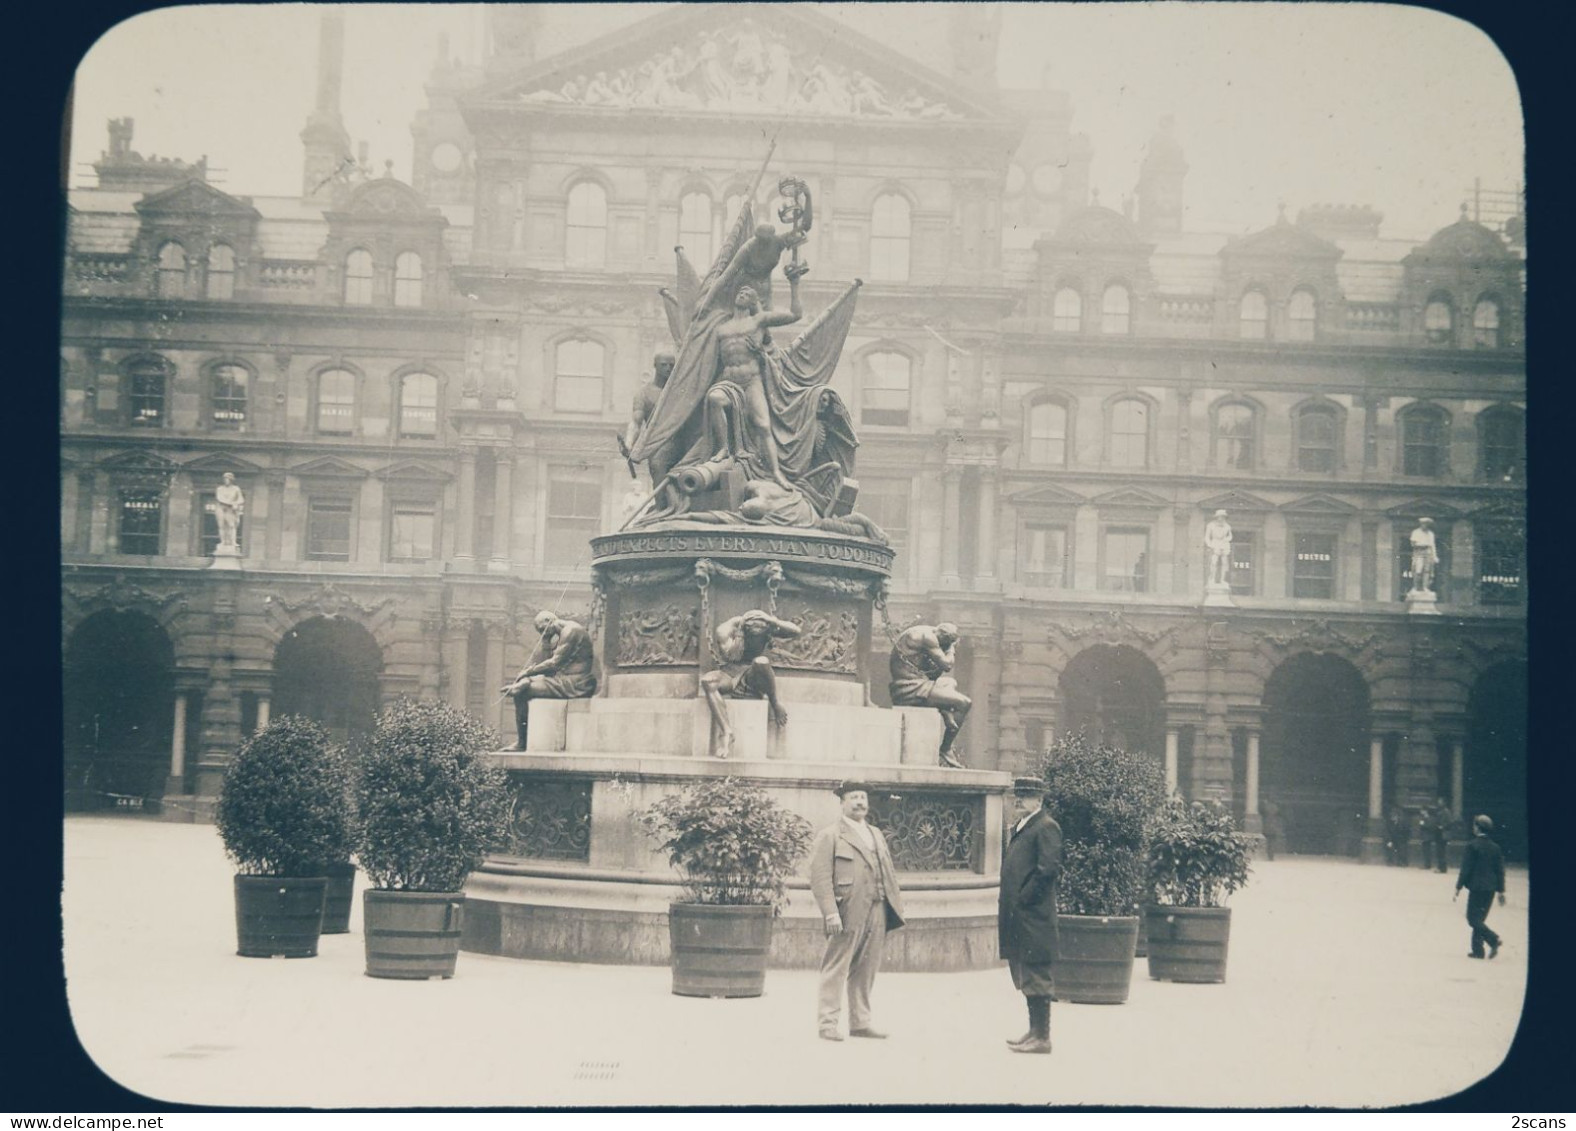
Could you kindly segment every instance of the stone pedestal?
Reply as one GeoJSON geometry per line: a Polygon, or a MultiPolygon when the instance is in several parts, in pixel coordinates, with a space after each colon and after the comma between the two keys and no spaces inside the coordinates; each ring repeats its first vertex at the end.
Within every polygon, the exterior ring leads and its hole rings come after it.
{"type": "Polygon", "coordinates": [[[207,568],[219,570],[241,570],[241,555],[238,547],[220,545],[215,548],[213,558],[207,568]]]}
{"type": "Polygon", "coordinates": [[[1205,596],[1203,602],[1203,607],[1220,607],[1233,608],[1237,607],[1232,598],[1230,584],[1222,582],[1209,582],[1206,586],[1205,596]]]}
{"type": "Polygon", "coordinates": [[[1408,614],[1417,615],[1441,615],[1437,607],[1437,596],[1434,592],[1413,589],[1407,593],[1405,599],[1408,614]]]}

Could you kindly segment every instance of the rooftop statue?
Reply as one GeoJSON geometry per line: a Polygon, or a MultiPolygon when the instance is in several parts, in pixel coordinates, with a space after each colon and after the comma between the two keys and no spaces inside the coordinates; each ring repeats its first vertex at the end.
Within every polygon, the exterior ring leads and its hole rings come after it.
{"type": "Polygon", "coordinates": [[[813,218],[809,189],[799,180],[783,177],[778,189],[787,199],[777,216],[792,226],[784,233],[768,223],[756,224],[752,202],[747,196],[732,230],[706,276],[698,281],[679,248],[676,292],[662,291],[678,348],[673,368],[628,450],[631,461],[646,463],[653,476],[653,496],[632,521],[641,526],[678,518],[696,509],[717,510],[716,488],[732,485],[724,510],[738,511],[746,482],[770,482],[787,496],[802,496],[809,506],[787,508],[804,519],[783,524],[815,526],[815,520],[848,514],[852,505],[847,493],[857,442],[847,408],[829,385],[850,327],[860,280],[854,282],[785,349],[773,342],[772,330],[803,319],[798,283],[810,268],[798,258],[813,218]],[[781,269],[789,288],[787,311],[773,307],[772,277],[786,251],[793,256],[781,269]]]}

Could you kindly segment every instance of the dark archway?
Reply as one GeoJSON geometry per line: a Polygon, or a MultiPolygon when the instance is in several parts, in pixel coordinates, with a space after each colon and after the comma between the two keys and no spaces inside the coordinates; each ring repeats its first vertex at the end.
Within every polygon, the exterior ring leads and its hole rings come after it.
{"type": "Polygon", "coordinates": [[[379,707],[379,683],[383,662],[380,648],[369,632],[354,621],[328,616],[308,619],[286,633],[275,651],[272,715],[301,715],[319,722],[341,741],[370,730],[379,707]]]}
{"type": "Polygon", "coordinates": [[[1528,670],[1525,662],[1513,661],[1493,665],[1475,682],[1469,701],[1468,731],[1463,761],[1463,817],[1468,819],[1483,812],[1495,821],[1494,836],[1510,859],[1523,862],[1528,860],[1527,815],[1527,754],[1528,670]]]}
{"type": "Polygon", "coordinates": [[[1165,690],[1163,678],[1152,660],[1136,649],[1126,645],[1095,645],[1075,655],[1062,673],[1058,684],[1064,711],[1064,731],[1086,730],[1091,737],[1119,748],[1163,758],[1165,735],[1165,690]]]}
{"type": "Polygon", "coordinates": [[[89,616],[72,634],[66,646],[63,669],[64,745],[66,807],[69,812],[142,807],[144,799],[158,800],[163,796],[173,737],[174,651],[168,635],[154,619],[136,612],[106,611],[89,616]]]}
{"type": "Polygon", "coordinates": [[[1276,668],[1265,687],[1260,800],[1270,799],[1278,803],[1286,833],[1287,850],[1293,853],[1355,855],[1360,851],[1367,810],[1370,699],[1366,681],[1351,663],[1333,655],[1305,653],[1291,657],[1276,668]]]}

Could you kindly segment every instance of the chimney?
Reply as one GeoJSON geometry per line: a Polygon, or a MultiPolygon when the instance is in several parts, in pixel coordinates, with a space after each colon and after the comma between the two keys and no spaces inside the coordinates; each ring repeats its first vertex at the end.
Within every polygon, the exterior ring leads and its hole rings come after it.
{"type": "Polygon", "coordinates": [[[1182,229],[1184,180],[1189,167],[1175,135],[1175,119],[1169,115],[1160,119],[1156,131],[1147,144],[1136,189],[1139,228],[1144,237],[1179,234],[1182,229]]]}

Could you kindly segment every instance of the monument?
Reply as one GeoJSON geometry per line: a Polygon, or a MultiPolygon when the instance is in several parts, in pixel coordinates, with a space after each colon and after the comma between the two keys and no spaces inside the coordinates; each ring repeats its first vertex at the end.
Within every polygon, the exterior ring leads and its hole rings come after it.
{"type": "Polygon", "coordinates": [[[224,472],[220,484],[214,491],[214,512],[218,534],[218,540],[209,569],[239,569],[240,550],[239,541],[240,522],[244,513],[245,497],[232,472],[224,472]]]}
{"type": "MultiPolygon", "coordinates": [[[[857,438],[849,411],[831,385],[862,284],[857,278],[812,317],[804,310],[800,285],[811,268],[799,255],[814,219],[810,192],[800,180],[782,177],[777,218],[788,229],[757,221],[753,190],[704,277],[676,249],[677,281],[661,291],[675,345],[671,360],[658,354],[654,378],[639,395],[619,444],[632,472],[649,476],[643,497],[616,532],[591,539],[593,602],[585,623],[601,675],[591,697],[529,697],[523,751],[498,754],[515,798],[509,845],[472,876],[465,947],[514,957],[616,962],[666,962],[666,906],[675,889],[671,867],[640,833],[632,816],[690,780],[724,774],[746,777],[818,825],[834,817],[829,788],[849,775],[872,781],[874,817],[893,846],[914,913],[888,961],[898,969],[969,969],[992,964],[1006,774],[965,768],[950,752],[970,704],[950,675],[957,632],[950,624],[929,628],[928,649],[888,623],[886,601],[894,554],[880,526],[858,511],[857,438]],[[869,689],[901,652],[906,666],[891,708],[874,705],[869,689]]],[[[774,933],[773,964],[813,968],[823,948],[823,923],[806,888],[774,933]]]]}
{"type": "Polygon", "coordinates": [[[1204,607],[1236,607],[1231,595],[1230,574],[1232,566],[1233,533],[1225,510],[1217,509],[1205,529],[1204,542],[1207,558],[1204,607]]]}
{"type": "Polygon", "coordinates": [[[1410,572],[1411,576],[1411,587],[1405,596],[1408,614],[1439,615],[1434,583],[1438,557],[1436,537],[1433,528],[1433,520],[1429,517],[1421,517],[1409,537],[1411,552],[1410,572]]]}

